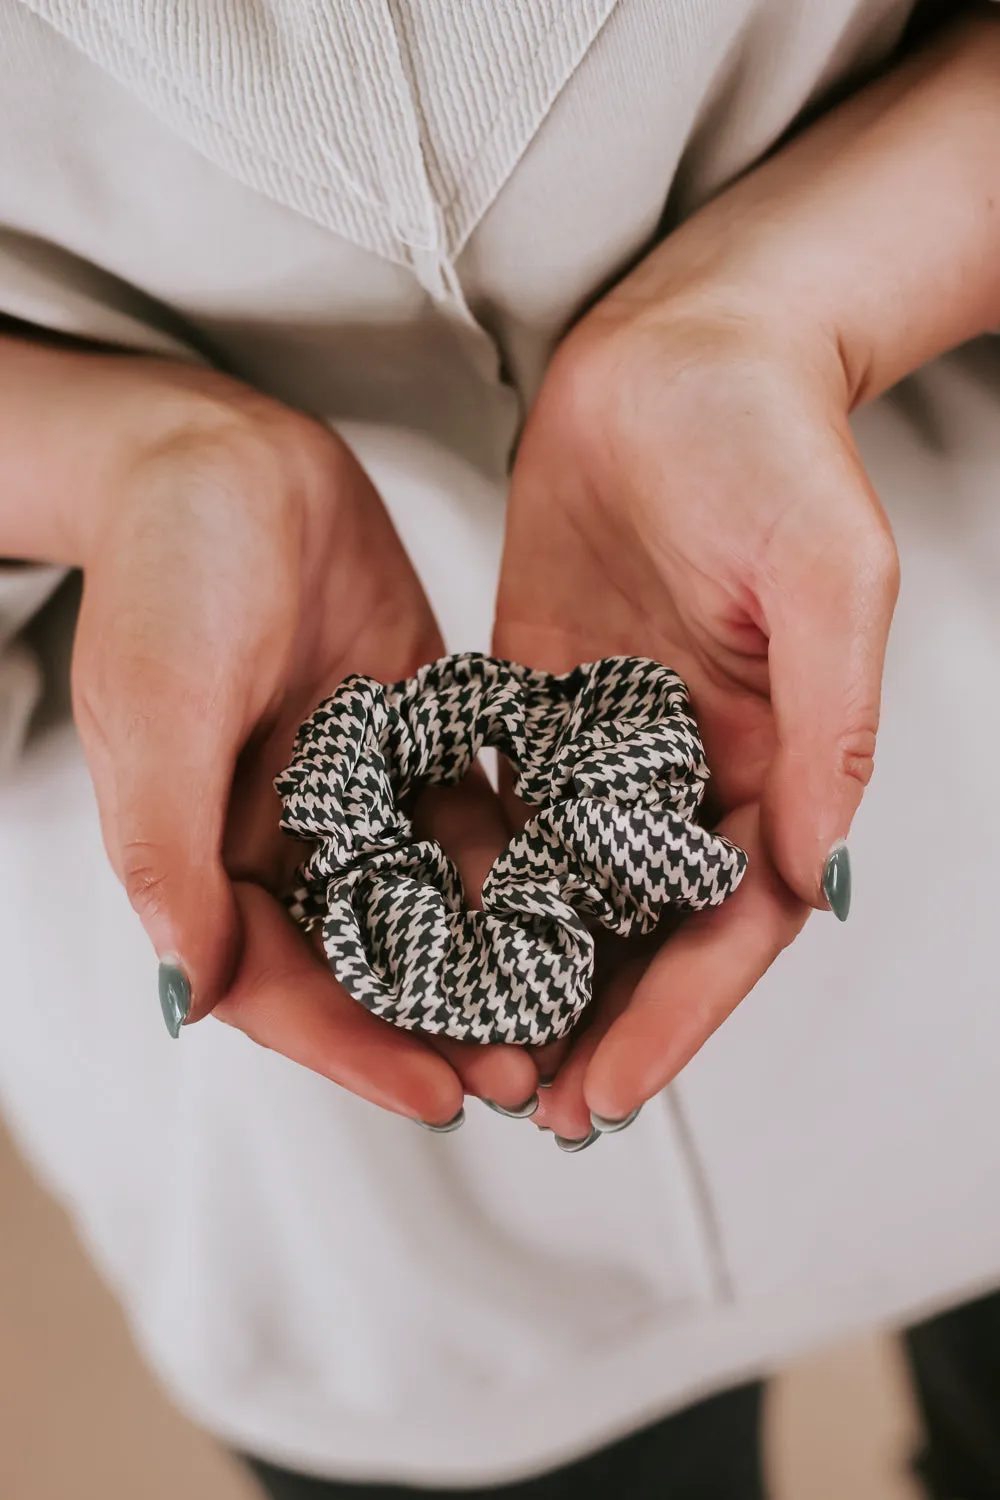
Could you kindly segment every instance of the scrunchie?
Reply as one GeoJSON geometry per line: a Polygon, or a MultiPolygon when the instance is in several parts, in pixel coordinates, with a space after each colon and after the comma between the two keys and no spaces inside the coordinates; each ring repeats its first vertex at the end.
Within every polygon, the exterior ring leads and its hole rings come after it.
{"type": "Polygon", "coordinates": [[[324,947],[334,974],[353,998],[396,1025],[465,1040],[541,1045],[566,1035],[591,998],[595,925],[621,935],[651,931],[669,906],[695,910],[721,903],[737,888],[748,862],[744,851],[694,822],[709,774],[685,685],[673,671],[650,659],[611,657],[558,676],[474,653],[443,658],[391,687],[362,676],[351,676],[300,728],[291,764],[275,781],[284,806],[282,829],[315,845],[300,871],[300,885],[290,903],[292,913],[307,929],[321,922],[324,947]],[[503,752],[516,770],[515,791],[538,811],[495,861],[483,885],[481,911],[466,908],[458,869],[436,842],[417,839],[402,803],[421,786],[458,783],[485,745],[503,752]]]}

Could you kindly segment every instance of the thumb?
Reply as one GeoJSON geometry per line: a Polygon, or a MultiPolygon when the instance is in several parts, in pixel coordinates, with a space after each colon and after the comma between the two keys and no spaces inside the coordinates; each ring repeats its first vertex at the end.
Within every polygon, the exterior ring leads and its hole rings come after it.
{"type": "Polygon", "coordinates": [[[840,920],[846,920],[851,902],[851,868],[846,839],[873,768],[886,643],[898,589],[898,559],[888,526],[874,502],[854,525],[843,525],[834,540],[825,528],[822,547],[799,559],[798,568],[773,570],[780,583],[763,602],[768,622],[770,688],[777,743],[762,800],[763,832],[774,864],[795,895],[814,907],[832,909],[840,920]]]}
{"type": "Polygon", "coordinates": [[[237,905],[220,855],[235,759],[234,740],[214,705],[197,701],[197,694],[175,678],[165,682],[147,666],[139,672],[124,667],[107,694],[107,706],[95,704],[83,689],[76,692],[77,719],[93,777],[108,855],[159,957],[159,1000],[165,1024],[175,1038],[185,1022],[202,1019],[225,993],[238,958],[241,936],[237,905]]]}

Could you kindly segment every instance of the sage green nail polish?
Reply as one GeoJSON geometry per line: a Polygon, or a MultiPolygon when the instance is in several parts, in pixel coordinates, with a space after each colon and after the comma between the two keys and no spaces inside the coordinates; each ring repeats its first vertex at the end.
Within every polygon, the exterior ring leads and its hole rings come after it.
{"type": "Polygon", "coordinates": [[[587,1136],[577,1139],[567,1138],[556,1135],[555,1140],[557,1147],[562,1151],[568,1153],[577,1153],[586,1149],[599,1139],[600,1133],[597,1129],[592,1129],[587,1136]]]}
{"type": "Polygon", "coordinates": [[[482,1099],[482,1103],[491,1110],[505,1117],[515,1119],[525,1119],[530,1118],[536,1113],[539,1106],[539,1098],[537,1092],[531,1095],[522,1105],[511,1108],[503,1106],[489,1099],[482,1099]]]}
{"type": "Polygon", "coordinates": [[[177,1039],[181,1028],[190,1013],[191,1003],[191,989],[189,981],[185,973],[174,961],[162,961],[159,966],[158,979],[159,1000],[164,1021],[172,1038],[177,1039]]]}
{"type": "Polygon", "coordinates": [[[465,1120],[464,1105],[452,1119],[442,1124],[434,1124],[419,1120],[414,1121],[421,1127],[431,1133],[441,1134],[452,1133],[461,1127],[465,1120]]]}
{"type": "Polygon", "coordinates": [[[850,910],[852,889],[850,857],[846,843],[840,840],[831,850],[824,869],[822,887],[830,908],[841,922],[846,921],[850,910]]]}
{"type": "Polygon", "coordinates": [[[591,1119],[593,1128],[600,1134],[618,1133],[633,1123],[640,1113],[641,1106],[638,1106],[622,1119],[614,1119],[601,1116],[595,1112],[591,1110],[591,1119]]]}

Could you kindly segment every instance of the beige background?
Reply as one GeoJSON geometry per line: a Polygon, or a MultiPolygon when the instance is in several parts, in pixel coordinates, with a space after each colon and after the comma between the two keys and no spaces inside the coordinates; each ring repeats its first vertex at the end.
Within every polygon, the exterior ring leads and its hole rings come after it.
{"type": "MultiPolygon", "coordinates": [[[[65,1216],[33,1181],[0,1130],[0,1496],[5,1500],[216,1500],[258,1500],[256,1491],[229,1457],[171,1408],[135,1355],[119,1311],[79,1249],[65,1216]]],[[[895,1346],[889,1338],[870,1338],[821,1354],[788,1371],[774,1386],[768,1413],[768,1451],[775,1500],[917,1500],[918,1491],[904,1471],[915,1442],[916,1424],[904,1371],[895,1346]]]]}

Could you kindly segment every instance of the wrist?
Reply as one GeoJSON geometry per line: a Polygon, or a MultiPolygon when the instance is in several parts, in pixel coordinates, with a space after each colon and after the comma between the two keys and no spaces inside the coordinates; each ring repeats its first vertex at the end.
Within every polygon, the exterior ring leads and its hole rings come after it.
{"type": "Polygon", "coordinates": [[[993,142],[1000,125],[1000,14],[957,27],[821,119],[681,224],[590,315],[612,321],[647,315],[655,307],[672,324],[687,317],[739,326],[810,373],[821,372],[831,391],[840,383],[847,409],[878,394],[924,362],[1000,323],[1000,177],[993,142]]]}
{"type": "Polygon", "coordinates": [[[108,515],[124,493],[126,476],[147,452],[185,432],[207,431],[232,419],[246,401],[239,386],[207,370],[142,357],[71,350],[24,338],[0,336],[0,556],[81,567],[87,563],[108,515]]]}
{"type": "Polygon", "coordinates": [[[94,403],[83,402],[77,415],[77,451],[88,458],[85,489],[61,508],[59,519],[61,542],[73,564],[87,569],[99,556],[142,476],[171,466],[188,470],[198,462],[198,454],[228,453],[231,465],[243,464],[249,473],[253,462],[248,451],[252,443],[261,448],[273,403],[235,382],[206,369],[141,359],[126,359],[104,369],[94,403]]]}
{"type": "Polygon", "coordinates": [[[154,474],[168,475],[227,474],[235,484],[260,489],[262,480],[276,479],[275,492],[294,485],[305,458],[326,435],[314,422],[232,379],[206,368],[141,357],[58,353],[47,366],[24,365],[23,373],[35,378],[12,466],[23,504],[0,516],[5,534],[4,549],[13,555],[88,568],[113,547],[117,524],[140,484],[154,474]]]}
{"type": "Polygon", "coordinates": [[[834,422],[845,419],[853,404],[859,376],[835,326],[784,293],[784,289],[749,266],[734,263],[678,273],[675,267],[660,266],[655,285],[650,278],[644,286],[623,283],[581,323],[567,342],[578,341],[581,361],[604,367],[600,378],[607,382],[627,351],[630,364],[645,345],[660,363],[665,354],[680,379],[691,369],[743,367],[752,378],[753,370],[780,370],[817,413],[834,422]]]}

